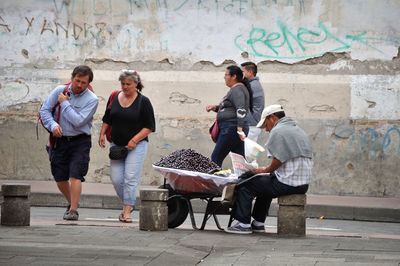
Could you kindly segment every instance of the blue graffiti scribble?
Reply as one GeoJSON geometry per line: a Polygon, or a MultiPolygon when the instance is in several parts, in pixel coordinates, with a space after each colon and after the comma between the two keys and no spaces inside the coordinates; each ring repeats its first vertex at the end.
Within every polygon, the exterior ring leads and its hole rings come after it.
{"type": "Polygon", "coordinates": [[[357,159],[367,158],[373,160],[380,159],[384,160],[388,155],[400,156],[400,129],[395,126],[386,131],[385,135],[380,133],[374,128],[367,128],[357,131],[357,132],[352,128],[343,129],[337,133],[332,136],[336,137],[339,141],[339,139],[348,139],[347,144],[348,153],[357,159]],[[395,153],[390,152],[390,149],[395,146],[392,145],[397,145],[395,153]],[[397,144],[395,141],[397,136],[397,144]]]}
{"type": "Polygon", "coordinates": [[[398,135],[397,136],[399,140],[398,143],[397,151],[397,154],[400,155],[400,129],[396,127],[391,127],[386,133],[383,138],[382,147],[383,145],[383,150],[386,151],[389,149],[392,143],[392,135],[398,135]],[[392,133],[393,131],[393,134],[392,133]]]}

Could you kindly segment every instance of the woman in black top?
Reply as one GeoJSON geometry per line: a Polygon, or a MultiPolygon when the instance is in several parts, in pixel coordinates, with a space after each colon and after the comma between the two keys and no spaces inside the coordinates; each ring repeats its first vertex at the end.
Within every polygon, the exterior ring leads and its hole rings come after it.
{"type": "Polygon", "coordinates": [[[245,156],[244,151],[244,139],[248,133],[249,129],[247,118],[251,110],[252,102],[252,93],[249,82],[244,78],[242,70],[237,66],[233,65],[226,68],[224,79],[225,79],[225,83],[230,89],[219,105],[208,105],[206,108],[207,112],[212,111],[217,112],[217,119],[219,127],[219,133],[216,144],[211,156],[211,160],[220,166],[222,166],[223,161],[227,155],[231,152],[245,156]]]}
{"type": "Polygon", "coordinates": [[[125,159],[117,160],[110,160],[110,174],[112,182],[118,196],[123,204],[123,210],[119,217],[120,222],[132,222],[131,216],[136,200],[136,191],[139,184],[144,161],[148,148],[148,135],[155,130],[155,121],[153,108],[149,99],[141,94],[143,87],[139,74],[135,71],[131,70],[123,70],[119,78],[121,85],[121,91],[113,92],[108,101],[106,110],[102,120],[103,122],[99,136],[99,145],[105,148],[106,131],[111,126],[111,131],[110,146],[126,146],[128,150],[128,154],[125,159]]]}

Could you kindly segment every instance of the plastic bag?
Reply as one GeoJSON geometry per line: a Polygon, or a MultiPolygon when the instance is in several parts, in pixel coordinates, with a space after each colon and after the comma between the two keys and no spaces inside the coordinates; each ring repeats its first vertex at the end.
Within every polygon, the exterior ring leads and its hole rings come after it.
{"type": "Polygon", "coordinates": [[[256,142],[248,138],[246,138],[244,139],[245,149],[245,156],[247,161],[250,162],[256,161],[257,158],[260,152],[264,152],[265,151],[264,147],[263,147],[256,142]]]}

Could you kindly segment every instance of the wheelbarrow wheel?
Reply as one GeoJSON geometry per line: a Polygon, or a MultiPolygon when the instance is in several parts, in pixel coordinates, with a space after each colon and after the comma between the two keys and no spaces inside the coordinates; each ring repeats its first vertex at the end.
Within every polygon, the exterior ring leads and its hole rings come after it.
{"type": "Polygon", "coordinates": [[[168,210],[168,228],[175,228],[179,226],[185,221],[187,217],[189,212],[189,208],[187,203],[185,199],[179,196],[176,195],[179,195],[172,188],[169,184],[164,184],[166,185],[161,185],[160,188],[167,189],[168,189],[169,193],[169,198],[167,202],[168,210]]]}
{"type": "Polygon", "coordinates": [[[167,203],[168,207],[168,227],[171,228],[175,228],[179,226],[185,221],[187,217],[189,212],[189,208],[187,203],[185,199],[181,197],[177,196],[178,197],[173,197],[169,199],[168,199],[167,203]]]}

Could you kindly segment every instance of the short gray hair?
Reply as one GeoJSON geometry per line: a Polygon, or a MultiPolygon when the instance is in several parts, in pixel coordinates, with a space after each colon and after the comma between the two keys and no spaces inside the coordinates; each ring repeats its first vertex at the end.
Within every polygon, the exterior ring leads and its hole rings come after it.
{"type": "Polygon", "coordinates": [[[141,81],[141,80],[140,76],[136,70],[122,69],[119,77],[119,81],[122,81],[126,79],[129,79],[133,81],[137,84],[137,88],[140,92],[142,90],[144,86],[143,85],[141,81]]]}

